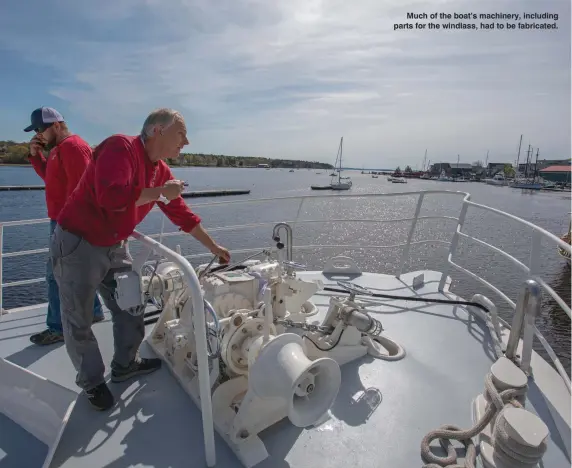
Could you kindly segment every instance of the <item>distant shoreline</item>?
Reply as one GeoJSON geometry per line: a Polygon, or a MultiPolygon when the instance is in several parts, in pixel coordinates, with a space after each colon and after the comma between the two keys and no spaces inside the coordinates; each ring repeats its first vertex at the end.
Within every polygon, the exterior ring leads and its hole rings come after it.
{"type": "MultiPolygon", "coordinates": [[[[307,169],[329,170],[334,168],[331,164],[317,161],[311,161],[296,159],[296,160],[247,156],[235,156],[219,155],[200,153],[181,153],[175,158],[170,158],[163,160],[171,167],[221,167],[244,168],[262,168],[307,169]]],[[[5,166],[24,167],[31,166],[29,159],[29,144],[24,142],[20,143],[0,140],[0,165],[5,166]]]]}
{"type": "MultiPolygon", "coordinates": [[[[205,165],[169,165],[170,168],[189,168],[198,167],[211,168],[222,169],[226,168],[247,169],[266,169],[261,167],[253,166],[227,166],[205,165]]],[[[279,169],[316,170],[327,170],[323,168],[316,168],[312,167],[308,168],[303,167],[281,166],[266,168],[269,169],[279,169]]],[[[0,163],[0,166],[17,167],[34,167],[30,164],[14,163],[0,163]]]]}

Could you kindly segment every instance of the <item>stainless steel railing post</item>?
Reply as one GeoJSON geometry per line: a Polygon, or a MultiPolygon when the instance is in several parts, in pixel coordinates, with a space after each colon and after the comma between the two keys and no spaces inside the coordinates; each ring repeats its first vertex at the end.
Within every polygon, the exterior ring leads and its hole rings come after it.
{"type": "Polygon", "coordinates": [[[506,357],[512,360],[516,359],[518,346],[523,327],[525,327],[525,336],[523,342],[521,365],[529,366],[532,350],[533,328],[535,320],[540,310],[541,302],[541,289],[537,282],[531,279],[526,280],[522,289],[519,294],[511,326],[511,330],[509,335],[506,353],[506,357]]]}

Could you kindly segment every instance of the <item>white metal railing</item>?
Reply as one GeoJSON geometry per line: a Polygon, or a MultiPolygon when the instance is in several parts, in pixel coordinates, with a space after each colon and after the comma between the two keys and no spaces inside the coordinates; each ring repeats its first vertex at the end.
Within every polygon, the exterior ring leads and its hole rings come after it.
{"type": "MultiPolygon", "coordinates": [[[[470,195],[467,194],[463,201],[458,224],[451,242],[447,259],[447,264],[477,281],[494,292],[510,306],[513,311],[525,313],[517,310],[517,304],[504,293],[493,285],[469,270],[464,268],[453,261],[453,256],[456,250],[459,238],[469,239],[500,254],[523,272],[528,278],[532,280],[551,296],[565,313],[572,319],[570,306],[539,276],[540,259],[542,240],[548,240],[555,248],[560,247],[569,253],[571,252],[571,246],[549,232],[527,221],[500,210],[470,201],[470,195]],[[482,240],[462,232],[468,208],[474,208],[486,211],[516,221],[526,228],[532,231],[531,249],[528,266],[500,249],[482,240]]],[[[523,331],[523,346],[522,350],[523,356],[528,356],[528,361],[523,359],[523,364],[526,368],[529,363],[533,345],[533,337],[537,338],[553,362],[556,369],[570,392],[571,388],[571,380],[566,373],[564,368],[553,349],[532,321],[525,321],[523,331]]],[[[449,273],[447,267],[442,273],[439,288],[442,292],[449,273]]]]}
{"type": "Polygon", "coordinates": [[[201,287],[197,276],[192,266],[184,257],[151,238],[136,231],[131,235],[145,246],[176,264],[182,271],[185,282],[189,288],[193,311],[194,334],[196,346],[199,388],[206,462],[208,467],[214,467],[216,462],[214,430],[209,372],[209,366],[206,336],[204,332],[206,325],[206,321],[201,287]]]}
{"type": "MultiPolygon", "coordinates": [[[[398,277],[402,274],[405,263],[409,255],[411,246],[428,243],[449,245],[446,267],[442,273],[438,290],[443,291],[451,267],[473,279],[495,293],[515,311],[516,304],[510,297],[492,284],[454,261],[453,257],[457,250],[459,239],[468,239],[507,259],[528,277],[536,281],[545,292],[550,295],[569,317],[571,317],[570,306],[539,276],[540,252],[543,240],[555,248],[560,247],[570,253],[570,245],[564,242],[556,236],[529,222],[504,212],[470,201],[469,193],[437,190],[433,191],[402,192],[382,194],[320,195],[231,200],[195,204],[193,208],[198,209],[220,205],[256,204],[280,201],[299,201],[295,220],[286,221],[282,219],[270,222],[251,223],[228,226],[209,227],[209,232],[218,232],[242,230],[274,225],[278,222],[286,222],[295,226],[299,224],[356,222],[365,223],[388,223],[411,222],[406,242],[392,245],[296,245],[295,250],[310,250],[328,248],[342,248],[348,250],[387,249],[403,248],[398,267],[398,277]],[[417,196],[414,216],[410,218],[380,219],[346,218],[314,219],[299,219],[303,205],[309,200],[313,201],[327,199],[336,200],[406,197],[417,196]],[[482,210],[513,220],[532,232],[531,249],[528,266],[496,246],[463,232],[466,217],[469,209],[482,210]],[[431,240],[412,241],[419,220],[438,219],[458,221],[451,241],[431,240]],[[430,195],[448,195],[461,197],[461,209],[458,217],[444,216],[419,216],[425,200],[430,195]]],[[[45,278],[38,278],[7,282],[2,282],[3,258],[7,258],[48,252],[48,248],[4,253],[3,238],[4,228],[45,223],[49,222],[49,218],[41,219],[5,222],[0,224],[0,316],[2,309],[3,288],[8,287],[26,285],[41,282],[45,278]]],[[[531,336],[536,336],[554,363],[558,371],[570,388],[570,381],[547,341],[535,326],[532,334],[525,329],[527,341],[523,346],[532,347],[531,336]]],[[[144,236],[148,238],[159,238],[161,243],[163,238],[184,235],[178,231],[144,236]]],[[[240,249],[230,250],[234,254],[251,253],[261,250],[257,249],[240,249]]],[[[209,253],[185,256],[186,260],[209,256],[209,253]]]]}
{"type": "MultiPolygon", "coordinates": [[[[411,192],[404,192],[384,194],[368,194],[336,196],[337,195],[300,196],[234,200],[203,203],[193,205],[197,209],[220,205],[246,204],[299,200],[296,219],[288,222],[294,224],[327,223],[355,222],[372,223],[394,223],[410,221],[412,225],[407,242],[393,245],[370,246],[356,245],[306,245],[296,246],[296,250],[307,250],[326,247],[333,248],[344,248],[349,250],[390,248],[405,247],[401,260],[406,260],[411,245],[417,245],[425,243],[439,243],[448,245],[450,243],[440,240],[428,240],[412,242],[412,236],[416,226],[417,220],[438,219],[457,221],[459,218],[448,216],[419,216],[420,211],[423,200],[426,195],[443,194],[457,196],[466,196],[464,192],[437,191],[411,192]],[[404,196],[417,196],[418,200],[414,218],[399,218],[384,220],[356,218],[299,220],[298,218],[305,201],[310,200],[328,199],[334,197],[338,199],[358,198],[401,197],[404,196]]],[[[3,308],[3,288],[28,285],[45,281],[44,277],[7,282],[3,282],[3,259],[43,253],[47,253],[49,249],[45,248],[10,252],[4,252],[3,234],[5,228],[38,224],[49,223],[49,218],[0,222],[0,319],[3,308]]],[[[208,227],[209,232],[219,232],[249,229],[267,226],[274,226],[277,221],[253,223],[229,226],[208,227]]],[[[165,233],[151,234],[146,237],[163,239],[164,238],[185,235],[179,231],[165,233]]],[[[253,252],[261,249],[230,250],[235,254],[253,252]]],[[[205,254],[191,255],[184,257],[188,259],[210,256],[210,252],[205,254]]],[[[152,211],[160,211],[156,206],[152,211]]]]}

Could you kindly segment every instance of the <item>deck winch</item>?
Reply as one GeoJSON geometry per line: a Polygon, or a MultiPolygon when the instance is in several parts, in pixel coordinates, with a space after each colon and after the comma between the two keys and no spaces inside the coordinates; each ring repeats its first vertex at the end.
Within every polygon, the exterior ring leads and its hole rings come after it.
{"type": "MultiPolygon", "coordinates": [[[[402,359],[404,350],[382,334],[383,328],[380,322],[369,315],[355,299],[351,285],[338,283],[350,293],[350,297],[331,297],[329,307],[322,321],[309,322],[320,310],[310,299],[324,287],[320,281],[307,281],[298,277],[296,271],[304,267],[284,258],[274,259],[267,253],[265,260],[248,260],[238,265],[225,266],[209,264],[198,269],[208,327],[198,333],[206,333],[210,376],[200,376],[211,381],[214,426],[231,446],[245,466],[254,466],[269,455],[257,434],[286,417],[296,426],[304,427],[322,423],[335,400],[341,383],[340,366],[367,354],[386,360],[402,359]]],[[[162,311],[147,341],[166,363],[190,396],[199,404],[198,363],[193,316],[195,312],[182,273],[173,262],[159,261],[142,266],[141,273],[134,271],[117,275],[117,298],[119,306],[138,314],[149,301],[162,306],[162,311]]]]}

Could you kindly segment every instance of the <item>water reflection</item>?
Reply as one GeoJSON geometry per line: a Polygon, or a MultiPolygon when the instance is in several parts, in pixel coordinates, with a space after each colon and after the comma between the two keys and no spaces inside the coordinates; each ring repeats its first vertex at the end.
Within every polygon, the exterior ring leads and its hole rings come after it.
{"type": "MultiPolygon", "coordinates": [[[[561,352],[564,350],[570,350],[571,344],[571,321],[567,314],[551,295],[544,293],[542,304],[542,315],[538,321],[538,329],[543,334],[547,333],[550,337],[549,341],[557,353],[564,367],[570,376],[571,373],[571,364],[570,353],[561,352]]],[[[562,268],[553,278],[549,284],[567,305],[571,306],[571,273],[570,266],[564,261],[562,261],[562,268]]],[[[541,346],[537,345],[537,352],[549,360],[547,354],[541,346]]]]}

